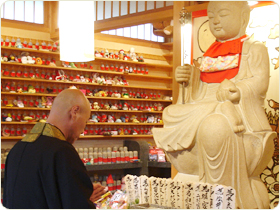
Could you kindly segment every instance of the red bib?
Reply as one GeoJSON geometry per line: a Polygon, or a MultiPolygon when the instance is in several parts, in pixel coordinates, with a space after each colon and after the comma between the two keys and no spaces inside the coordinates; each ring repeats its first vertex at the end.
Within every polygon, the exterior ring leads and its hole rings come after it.
{"type": "Polygon", "coordinates": [[[224,42],[220,42],[216,41],[212,44],[204,54],[203,56],[206,57],[216,58],[219,56],[229,56],[239,54],[239,57],[238,66],[235,68],[220,71],[212,72],[201,72],[200,77],[201,81],[209,83],[220,83],[225,79],[230,79],[234,78],[237,74],[239,70],[239,66],[240,64],[243,41],[240,41],[246,37],[246,35],[243,36],[237,39],[224,42]]]}

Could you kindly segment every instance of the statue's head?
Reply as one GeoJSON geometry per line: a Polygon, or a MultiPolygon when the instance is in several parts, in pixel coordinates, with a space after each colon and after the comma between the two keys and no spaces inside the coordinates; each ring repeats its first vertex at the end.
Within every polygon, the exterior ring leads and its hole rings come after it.
{"type": "Polygon", "coordinates": [[[207,9],[209,20],[209,24],[211,32],[216,37],[218,41],[224,41],[238,38],[245,35],[247,25],[249,21],[250,15],[250,8],[248,5],[247,1],[210,1],[207,9]]]}

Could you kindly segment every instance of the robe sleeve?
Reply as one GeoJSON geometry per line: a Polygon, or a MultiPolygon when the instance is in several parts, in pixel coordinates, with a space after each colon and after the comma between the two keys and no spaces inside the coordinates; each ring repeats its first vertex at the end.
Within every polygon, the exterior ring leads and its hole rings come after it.
{"type": "Polygon", "coordinates": [[[236,85],[239,89],[241,93],[241,99],[239,103],[242,111],[243,109],[244,119],[246,121],[247,126],[251,131],[256,132],[267,130],[267,131],[271,130],[264,109],[264,101],[268,87],[269,81],[269,60],[268,56],[267,49],[262,43],[254,42],[256,43],[251,44],[248,55],[243,55],[247,58],[240,62],[243,63],[242,67],[248,69],[246,70],[250,72],[251,76],[240,80],[236,85]]]}
{"type": "MultiPolygon", "coordinates": [[[[84,209],[91,208],[95,208],[94,204],[90,201],[90,197],[93,191],[93,187],[85,167],[79,157],[78,154],[72,145],[67,145],[66,147],[62,147],[53,155],[52,162],[54,163],[44,164],[46,167],[41,170],[41,176],[45,176],[44,180],[48,180],[47,183],[43,183],[43,187],[45,192],[46,198],[48,201],[49,207],[52,208],[52,205],[57,206],[59,201],[61,208],[71,209],[74,208],[84,209]],[[53,191],[56,195],[53,195],[53,191]],[[56,183],[55,185],[52,183],[56,183]],[[59,198],[59,200],[56,199],[59,198]]],[[[46,162],[47,160],[42,161],[46,162]]],[[[68,144],[67,142],[64,143],[68,144]]]]}

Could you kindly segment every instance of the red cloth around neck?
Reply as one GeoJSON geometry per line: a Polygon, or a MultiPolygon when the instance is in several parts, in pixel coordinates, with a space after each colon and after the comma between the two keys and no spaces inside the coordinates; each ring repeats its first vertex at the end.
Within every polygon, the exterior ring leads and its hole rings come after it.
{"type": "Polygon", "coordinates": [[[222,71],[212,72],[201,72],[200,77],[200,78],[203,82],[212,83],[220,83],[225,79],[231,79],[236,76],[239,70],[239,66],[241,58],[241,55],[243,43],[241,40],[242,39],[246,37],[246,35],[243,36],[237,39],[224,42],[220,42],[216,41],[212,44],[204,54],[203,56],[207,56],[209,57],[216,58],[219,56],[223,56],[240,54],[238,67],[235,68],[222,71]]]}

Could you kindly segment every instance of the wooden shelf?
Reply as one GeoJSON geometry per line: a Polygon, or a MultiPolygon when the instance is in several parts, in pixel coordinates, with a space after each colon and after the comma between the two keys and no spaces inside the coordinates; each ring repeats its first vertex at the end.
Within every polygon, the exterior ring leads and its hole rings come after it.
{"type": "Polygon", "coordinates": [[[20,81],[40,82],[47,83],[67,84],[76,85],[88,85],[92,86],[107,87],[116,87],[138,89],[158,90],[172,91],[172,88],[165,88],[149,87],[137,86],[133,86],[109,85],[100,85],[97,83],[86,83],[80,82],[62,81],[49,80],[43,79],[38,79],[24,78],[10,77],[6,77],[2,76],[1,79],[11,80],[20,81]]]}
{"type": "Polygon", "coordinates": [[[21,122],[17,121],[7,122],[1,121],[1,125],[18,125],[16,124],[23,125],[21,124],[28,125],[34,125],[38,122],[21,122]]]}
{"type": "MultiPolygon", "coordinates": [[[[15,82],[19,81],[18,84],[35,84],[47,86],[50,85],[60,85],[64,88],[71,85],[80,86],[79,88],[100,88],[105,89],[109,88],[120,89],[125,88],[129,91],[136,91],[140,90],[144,92],[148,90],[161,91],[160,94],[168,95],[172,90],[171,85],[172,81],[172,77],[173,65],[163,64],[157,64],[149,62],[126,61],[117,59],[100,58],[96,56],[95,61],[87,62],[88,66],[87,68],[71,68],[59,66],[40,65],[32,64],[25,64],[13,62],[1,62],[2,68],[11,70],[15,69],[28,70],[37,68],[48,72],[55,70],[64,70],[67,74],[79,72],[82,74],[100,73],[101,75],[124,76],[131,85],[126,86],[122,85],[100,85],[97,83],[89,83],[66,81],[56,81],[54,80],[12,77],[1,76],[1,81],[5,83],[8,82],[15,82]],[[132,66],[148,68],[150,74],[140,74],[100,70],[99,66],[102,64],[132,66]],[[93,64],[95,69],[90,69],[90,64],[93,64]]],[[[60,65],[59,59],[60,53],[48,51],[25,48],[1,47],[2,52],[19,54],[22,52],[29,52],[31,56],[53,57],[58,61],[57,64],[60,65]]],[[[84,135],[79,137],[79,139],[88,140],[112,140],[135,139],[149,139],[153,138],[153,135],[114,135],[110,136],[96,135],[84,135]]],[[[109,126],[117,126],[123,128],[126,126],[144,126],[148,127],[153,126],[163,126],[163,123],[107,123],[95,123],[88,121],[87,126],[100,126],[101,128],[105,128],[109,126]]],[[[88,99],[99,100],[110,100],[144,102],[153,102],[172,103],[172,100],[152,99],[127,98],[103,97],[87,96],[88,99]]],[[[124,164],[97,165],[87,166],[91,170],[109,170],[115,167],[120,169],[129,168],[142,168],[142,163],[126,163],[124,164]]],[[[121,113],[116,115],[127,114],[157,114],[161,115],[164,111],[149,111],[127,110],[97,110],[91,109],[92,112],[107,113],[121,113]]],[[[12,96],[20,96],[28,98],[27,96],[44,97],[50,96],[55,97],[59,94],[48,94],[46,93],[19,93],[1,92],[2,97],[5,96],[11,101],[12,96]]],[[[52,109],[48,108],[26,107],[4,107],[3,105],[2,110],[19,110],[42,111],[48,111],[52,109]]],[[[36,124],[38,122],[15,122],[1,122],[1,126],[10,125],[25,125],[30,127],[36,124]]],[[[23,136],[10,136],[8,137],[1,137],[2,141],[22,140],[23,136]]],[[[163,56],[160,56],[162,60],[164,60],[163,56]]]]}
{"type": "Polygon", "coordinates": [[[163,56],[169,59],[173,59],[173,52],[172,52],[168,54],[164,54],[163,56]]]}
{"type": "MultiPolygon", "coordinates": [[[[110,136],[96,135],[86,135],[84,136],[80,136],[79,139],[98,139],[98,138],[102,139],[106,139],[123,138],[151,138],[154,136],[152,135],[114,135],[110,136]]],[[[13,136],[5,137],[1,136],[1,140],[20,140],[24,137],[20,136],[13,136]]]]}
{"type": "Polygon", "coordinates": [[[17,93],[5,92],[1,92],[1,95],[8,95],[23,96],[46,96],[44,97],[52,96],[56,96],[59,94],[55,94],[39,93],[17,93]]]}
{"type": "Polygon", "coordinates": [[[23,48],[9,47],[1,46],[1,50],[11,50],[15,51],[28,52],[40,53],[45,54],[56,55],[60,55],[60,52],[54,52],[46,50],[40,50],[28,48],[23,48]]]}
{"type": "Polygon", "coordinates": [[[92,171],[109,170],[126,169],[136,168],[140,168],[142,167],[142,163],[140,162],[136,163],[123,163],[107,164],[102,164],[90,165],[86,165],[86,167],[87,171],[92,171]]]}
{"type": "MultiPolygon", "coordinates": [[[[162,123],[131,123],[133,122],[127,123],[113,123],[103,122],[105,123],[99,122],[97,123],[89,122],[85,125],[114,125],[129,126],[133,125],[134,126],[146,126],[157,125],[161,126],[164,124],[162,123]]],[[[2,125],[15,125],[19,124],[30,125],[34,125],[38,122],[23,122],[13,121],[11,122],[1,122],[2,125]]]]}
{"type": "MultiPolygon", "coordinates": [[[[116,112],[123,113],[121,112],[128,113],[162,113],[162,111],[147,111],[131,110],[108,110],[98,109],[100,110],[91,109],[91,111],[98,112],[114,112],[118,113],[116,112]]],[[[51,110],[51,108],[45,108],[29,107],[3,107],[2,105],[1,109],[10,110],[36,110],[34,111],[39,110],[51,110]]]]}
{"type": "Polygon", "coordinates": [[[101,122],[95,123],[89,123],[91,122],[87,123],[87,125],[123,125],[127,126],[125,125],[141,126],[157,125],[161,126],[164,124],[162,123],[131,123],[133,122],[125,123],[106,123],[108,122],[102,123],[101,122]]]}
{"type": "Polygon", "coordinates": [[[49,108],[44,108],[30,107],[3,107],[2,105],[1,109],[10,110],[35,110],[35,111],[39,110],[37,111],[42,110],[46,110],[47,111],[51,109],[49,108]]]}
{"type": "Polygon", "coordinates": [[[14,62],[1,62],[2,65],[8,65],[19,66],[30,67],[41,68],[52,69],[56,69],[70,71],[88,72],[92,73],[109,74],[127,76],[127,77],[144,78],[155,79],[172,80],[172,77],[166,76],[161,76],[141,74],[131,73],[119,72],[113,71],[99,70],[80,68],[74,68],[60,67],[56,67],[45,65],[27,64],[18,63],[14,62]]]}
{"type": "MultiPolygon", "coordinates": [[[[105,58],[95,57],[95,60],[98,61],[103,61],[114,62],[131,64],[138,65],[149,66],[165,68],[169,68],[172,69],[173,67],[172,65],[164,64],[156,64],[144,62],[132,61],[125,60],[113,59],[105,58]]],[[[40,50],[25,48],[21,48],[5,47],[1,47],[1,50],[10,50],[26,52],[39,53],[43,54],[56,55],[60,55],[60,53],[58,52],[52,52],[48,51],[40,50]]],[[[40,65],[30,64],[29,66],[41,67],[50,68],[50,66],[44,65],[40,65]]],[[[64,67],[56,67],[59,68],[66,68],[64,67]]],[[[9,62],[4,62],[5,64],[9,62]]],[[[65,69],[69,69],[71,68],[67,68],[65,69]]],[[[24,64],[27,65],[29,64],[24,64]]]]}
{"type": "Polygon", "coordinates": [[[148,167],[159,168],[171,168],[171,163],[169,162],[162,162],[152,161],[148,161],[148,167]]]}
{"type": "Polygon", "coordinates": [[[151,66],[155,67],[168,68],[173,68],[173,66],[172,65],[164,64],[157,64],[142,62],[122,60],[114,59],[102,58],[96,57],[95,60],[108,61],[123,63],[133,64],[138,65],[151,66]]]}
{"type": "MultiPolygon", "coordinates": [[[[131,98],[125,98],[107,97],[101,97],[89,96],[85,96],[89,99],[95,99],[108,100],[112,100],[129,101],[139,101],[156,102],[161,102],[172,103],[172,101],[171,100],[155,99],[149,99],[131,98]]],[[[5,92],[1,92],[1,95],[7,95],[24,96],[46,96],[44,97],[50,96],[54,96],[54,97],[58,95],[59,94],[55,94],[37,93],[15,93],[5,92]]]]}
{"type": "Polygon", "coordinates": [[[166,42],[168,43],[163,43],[161,44],[161,48],[169,50],[172,50],[173,48],[173,42],[166,42]]]}

